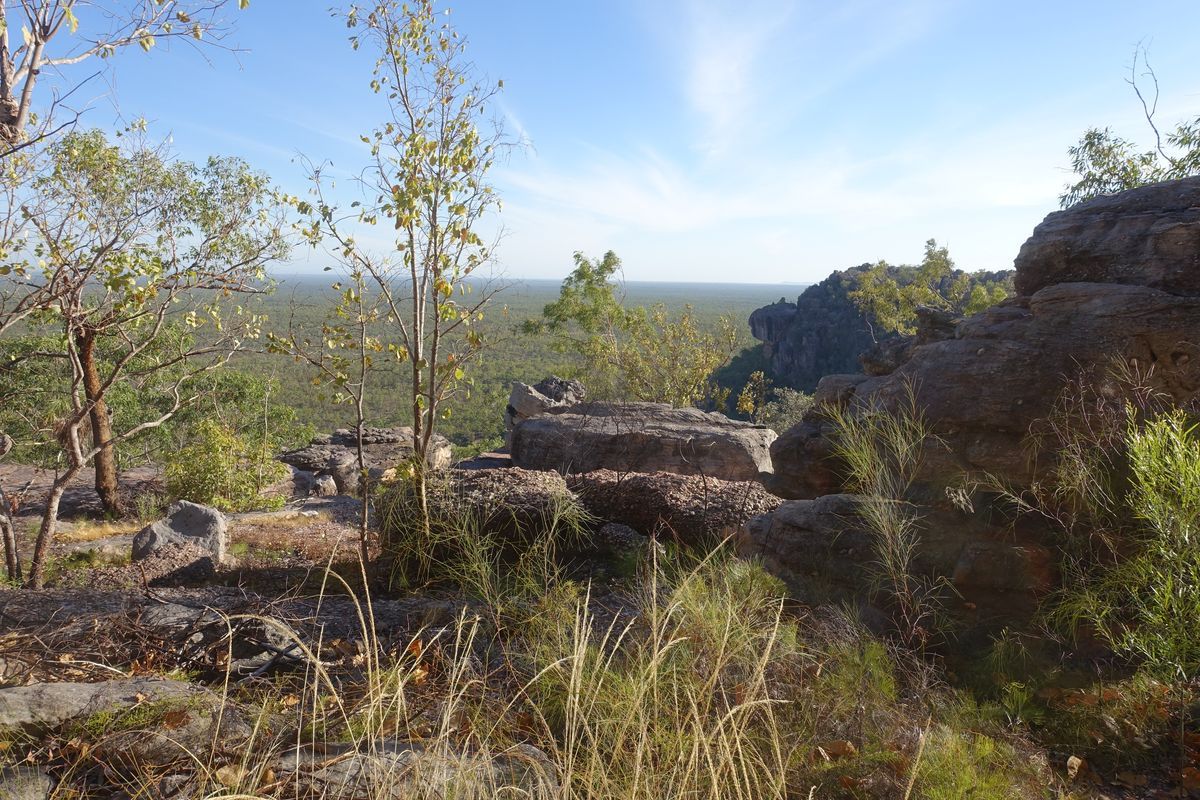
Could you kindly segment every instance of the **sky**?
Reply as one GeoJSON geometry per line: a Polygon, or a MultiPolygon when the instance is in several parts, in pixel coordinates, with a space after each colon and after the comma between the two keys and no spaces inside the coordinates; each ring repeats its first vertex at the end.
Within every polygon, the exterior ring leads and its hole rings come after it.
{"type": "MultiPolygon", "coordinates": [[[[561,279],[572,269],[572,253],[618,252],[629,280],[741,282],[814,282],[836,269],[867,262],[915,263],[929,237],[947,245],[960,268],[1007,269],[1035,225],[1052,210],[1069,176],[1068,149],[1089,126],[1104,126],[1144,144],[1149,133],[1127,79],[1136,46],[1144,45],[1162,87],[1157,119],[1167,124],[1200,114],[1200,60],[1195,56],[1200,4],[1195,0],[496,0],[456,0],[448,19],[469,40],[469,53],[480,74],[505,83],[493,111],[521,144],[491,174],[504,208],[488,225],[504,232],[497,256],[506,276],[561,279]]],[[[359,138],[382,119],[378,98],[369,91],[371,58],[348,47],[345,25],[327,11],[332,0],[251,0],[247,10],[232,15],[238,54],[178,46],[122,54],[89,90],[93,96],[85,121],[102,128],[141,116],[185,158],[238,154],[293,195],[307,191],[301,157],[330,163],[334,174],[353,175],[368,156],[359,138]]],[[[285,270],[318,272],[325,260],[305,250],[285,270]]]]}

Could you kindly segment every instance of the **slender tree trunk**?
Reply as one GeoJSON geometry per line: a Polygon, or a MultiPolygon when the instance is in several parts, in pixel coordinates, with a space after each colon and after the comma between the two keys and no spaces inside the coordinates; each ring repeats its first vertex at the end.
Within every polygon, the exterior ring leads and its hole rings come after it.
{"type": "Polygon", "coordinates": [[[14,582],[19,582],[22,578],[22,573],[19,555],[17,548],[14,528],[10,517],[6,510],[0,510],[0,535],[3,539],[7,577],[14,582]]]}
{"type": "Polygon", "coordinates": [[[44,512],[36,541],[27,584],[31,589],[43,589],[45,578],[44,569],[49,547],[56,530],[59,506],[67,485],[79,471],[79,467],[73,466],[56,479],[47,497],[46,507],[44,512]]]}
{"type": "Polygon", "coordinates": [[[90,418],[93,447],[98,451],[94,459],[95,477],[95,488],[106,514],[111,517],[121,517],[124,512],[120,492],[115,448],[112,443],[112,427],[106,403],[102,396],[102,385],[96,361],[94,333],[86,331],[76,335],[77,346],[83,373],[83,383],[86,397],[90,404],[90,418]]]}

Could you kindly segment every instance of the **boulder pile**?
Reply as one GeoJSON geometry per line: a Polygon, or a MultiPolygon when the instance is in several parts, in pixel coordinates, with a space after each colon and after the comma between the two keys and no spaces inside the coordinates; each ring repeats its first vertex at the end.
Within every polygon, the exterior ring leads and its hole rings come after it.
{"type": "Polygon", "coordinates": [[[929,572],[953,581],[968,600],[973,589],[1009,595],[1013,604],[1053,584],[1053,538],[995,521],[983,524],[945,502],[945,490],[960,484],[966,476],[983,476],[1020,490],[1048,474],[1054,455],[1033,447],[1034,437],[1071,382],[1103,383],[1113,371],[1136,375],[1141,383],[1183,405],[1195,400],[1200,390],[1200,177],[1129,190],[1050,214],[1034,231],[1016,259],[1016,285],[1021,294],[908,347],[892,365],[876,358],[871,374],[826,376],[817,387],[817,406],[798,425],[783,433],[771,446],[773,470],[766,483],[771,492],[792,500],[767,518],[752,521],[743,532],[743,551],[763,558],[799,582],[850,568],[862,558],[850,508],[852,501],[825,498],[844,492],[844,470],[832,454],[832,424],[821,409],[831,404],[854,410],[877,409],[895,413],[915,402],[939,439],[928,444],[917,482],[939,518],[926,520],[925,531],[951,530],[950,538],[925,547],[929,572]],[[830,528],[836,518],[840,536],[830,528]]]}

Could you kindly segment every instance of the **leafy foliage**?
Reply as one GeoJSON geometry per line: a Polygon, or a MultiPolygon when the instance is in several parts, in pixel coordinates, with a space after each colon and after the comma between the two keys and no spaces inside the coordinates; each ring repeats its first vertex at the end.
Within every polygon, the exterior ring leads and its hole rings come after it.
{"type": "Polygon", "coordinates": [[[580,252],[575,253],[575,270],[564,280],[557,300],[545,306],[541,318],[524,322],[523,331],[528,334],[553,333],[559,348],[581,356],[590,393],[594,396],[669,403],[678,407],[708,402],[723,408],[728,394],[713,381],[713,374],[730,361],[737,347],[739,334],[731,318],[722,316],[713,329],[704,329],[690,303],[674,314],[664,304],[628,307],[618,295],[621,261],[609,250],[600,260],[590,259],[580,252]]]}
{"type": "Polygon", "coordinates": [[[1125,534],[1130,539],[1121,558],[1106,564],[1078,565],[1061,598],[1062,605],[1053,612],[1058,618],[1078,625],[1087,622],[1112,649],[1143,664],[1146,669],[1163,677],[1190,676],[1200,670],[1200,636],[1191,622],[1200,612],[1200,441],[1194,424],[1178,409],[1140,425],[1132,421],[1126,435],[1130,485],[1123,499],[1137,524],[1125,534]]]}
{"type": "Polygon", "coordinates": [[[171,499],[180,499],[213,506],[226,511],[238,512],[282,505],[283,497],[266,499],[261,496],[262,490],[287,475],[287,467],[274,459],[275,451],[268,440],[250,441],[229,427],[214,420],[205,420],[198,425],[189,444],[169,455],[165,462],[164,474],[166,489],[171,499]]]}
{"type": "Polygon", "coordinates": [[[947,311],[957,316],[974,314],[1004,300],[1011,291],[1010,279],[980,272],[973,275],[955,269],[947,247],[939,247],[935,239],[929,239],[925,245],[925,255],[920,265],[913,267],[892,267],[882,260],[861,275],[858,286],[849,295],[864,313],[885,331],[909,335],[916,333],[917,307],[926,306],[947,311]]]}
{"type": "Polygon", "coordinates": [[[752,373],[738,396],[737,411],[748,416],[757,424],[763,425],[778,432],[784,431],[798,423],[804,415],[814,405],[812,396],[800,391],[786,387],[773,387],[763,371],[756,371],[752,373]]]}
{"type": "Polygon", "coordinates": [[[1200,175],[1200,117],[1178,122],[1163,135],[1154,119],[1159,93],[1157,78],[1145,59],[1145,52],[1140,47],[1135,53],[1128,81],[1142,105],[1147,123],[1154,137],[1154,147],[1145,149],[1113,132],[1111,128],[1089,128],[1075,145],[1068,149],[1076,181],[1067,186],[1060,198],[1061,207],[1066,208],[1095,197],[1112,194],[1151,183],[1200,175]],[[1153,95],[1149,98],[1143,94],[1139,81],[1146,79],[1152,83],[1153,95]],[[1146,70],[1139,75],[1139,68],[1146,70]]]}

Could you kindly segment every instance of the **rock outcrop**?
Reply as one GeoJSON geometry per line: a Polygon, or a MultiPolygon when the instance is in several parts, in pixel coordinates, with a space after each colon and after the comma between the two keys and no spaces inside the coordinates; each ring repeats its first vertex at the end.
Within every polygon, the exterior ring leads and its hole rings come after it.
{"type": "Polygon", "coordinates": [[[1016,257],[1016,290],[1023,295],[1032,295],[1046,287],[1069,282],[1117,283],[1153,288],[1184,296],[1200,296],[1200,179],[1191,178],[1160,183],[1114,195],[1096,198],[1046,217],[1016,257]]]}
{"type": "Polygon", "coordinates": [[[586,397],[586,388],[577,380],[559,378],[553,375],[532,386],[518,381],[513,384],[504,416],[506,438],[511,435],[511,430],[521,421],[544,414],[553,409],[575,405],[584,401],[586,397]]]}
{"type": "Polygon", "coordinates": [[[738,530],[747,520],[776,508],[781,501],[754,482],[736,482],[704,477],[679,475],[665,472],[623,474],[607,469],[569,477],[568,483],[590,514],[597,518],[629,526],[641,534],[698,546],[714,544],[738,530]]]}
{"type": "MultiPolygon", "coordinates": [[[[315,437],[307,447],[285,453],[278,458],[283,462],[317,477],[331,476],[339,494],[353,494],[358,491],[359,477],[356,437],[353,429],[338,429],[331,434],[315,437]]],[[[364,455],[368,474],[373,481],[381,478],[385,472],[412,457],[412,429],[407,427],[383,428],[369,427],[364,429],[364,455]]],[[[435,433],[427,459],[429,466],[434,469],[446,469],[453,459],[450,441],[435,433]]],[[[311,484],[326,493],[329,487],[318,482],[311,484]]]]}
{"type": "Polygon", "coordinates": [[[779,383],[810,392],[824,375],[858,370],[858,355],[871,347],[874,341],[868,321],[848,295],[857,285],[858,276],[870,266],[868,264],[834,273],[820,283],[810,286],[792,303],[785,300],[754,310],[749,319],[752,336],[763,343],[763,352],[768,362],[772,379],[779,383]]]}
{"type": "MultiPolygon", "coordinates": [[[[746,526],[743,548],[789,575],[838,572],[835,549],[862,547],[853,533],[834,536],[820,511],[844,490],[843,470],[831,452],[831,426],[821,409],[822,404],[896,412],[915,401],[939,440],[929,442],[917,482],[932,514],[923,527],[930,532],[921,555],[931,574],[947,578],[968,598],[971,592],[1008,592],[1014,602],[1051,584],[1054,540],[1044,532],[1012,530],[999,521],[980,524],[944,501],[944,490],[968,475],[987,475],[1015,488],[1025,487],[1046,474],[1054,453],[1040,452],[1031,444],[1071,381],[1091,383],[1106,391],[1114,367],[1140,376],[1141,383],[1183,405],[1200,398],[1200,177],[1132,190],[1049,215],[1023,247],[1017,261],[1016,286],[1026,293],[960,322],[929,341],[915,343],[889,367],[881,358],[875,375],[829,375],[817,387],[818,407],[772,444],[773,471],[766,486],[781,497],[802,499],[746,526]]],[[[852,552],[846,570],[860,557],[852,552]]]]}
{"type": "Polygon", "coordinates": [[[733,481],[756,480],[770,468],[769,446],[777,434],[764,427],[691,408],[675,408],[661,403],[609,403],[591,402],[560,409],[521,422],[513,429],[511,444],[512,463],[517,467],[536,470],[554,470],[567,474],[609,469],[621,472],[670,472],[686,475],[702,475],[733,481]]]}

